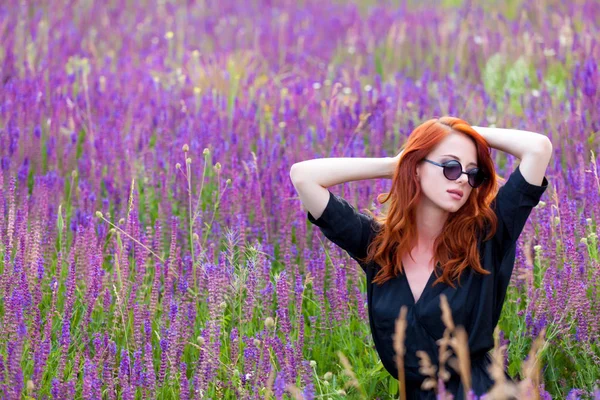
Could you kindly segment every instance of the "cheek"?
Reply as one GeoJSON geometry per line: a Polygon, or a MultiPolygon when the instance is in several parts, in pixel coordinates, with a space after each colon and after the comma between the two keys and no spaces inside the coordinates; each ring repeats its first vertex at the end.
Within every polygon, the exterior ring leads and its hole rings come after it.
{"type": "Polygon", "coordinates": [[[422,193],[430,199],[435,202],[444,202],[449,199],[445,198],[447,187],[445,182],[435,178],[432,178],[428,180],[421,182],[421,189],[422,193]]]}

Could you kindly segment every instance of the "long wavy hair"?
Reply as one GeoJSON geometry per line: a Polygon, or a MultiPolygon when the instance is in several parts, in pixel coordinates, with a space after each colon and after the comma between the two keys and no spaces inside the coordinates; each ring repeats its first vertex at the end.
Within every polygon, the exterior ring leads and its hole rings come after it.
{"type": "Polygon", "coordinates": [[[477,151],[477,162],[487,175],[488,179],[477,188],[473,188],[467,202],[456,212],[449,215],[440,234],[433,243],[434,265],[439,262],[444,272],[439,276],[435,267],[434,272],[437,278],[433,285],[443,282],[455,288],[453,281],[457,279],[465,269],[470,268],[479,273],[486,275],[490,273],[481,267],[478,246],[478,239],[488,240],[492,238],[497,228],[497,218],[490,205],[499,190],[498,181],[506,181],[497,175],[491,155],[491,149],[485,139],[466,122],[460,118],[445,116],[438,119],[431,119],[416,127],[402,147],[403,151],[393,175],[391,192],[379,194],[377,198],[381,205],[389,200],[388,212],[376,217],[368,208],[366,212],[379,222],[380,228],[367,248],[367,255],[362,261],[368,263],[374,260],[381,268],[373,279],[373,283],[382,284],[402,272],[402,255],[409,253],[417,239],[416,209],[422,194],[421,188],[416,176],[416,167],[442,140],[453,132],[463,133],[474,141],[477,151]],[[479,237],[487,231],[487,235],[483,238],[479,237]]]}

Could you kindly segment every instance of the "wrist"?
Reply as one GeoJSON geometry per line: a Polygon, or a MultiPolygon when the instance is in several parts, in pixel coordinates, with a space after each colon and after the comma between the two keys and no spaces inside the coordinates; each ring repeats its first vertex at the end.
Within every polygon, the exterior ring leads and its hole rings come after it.
{"type": "Polygon", "coordinates": [[[387,157],[387,172],[388,170],[387,177],[389,179],[393,179],[394,174],[398,164],[399,158],[397,157],[387,157]]]}

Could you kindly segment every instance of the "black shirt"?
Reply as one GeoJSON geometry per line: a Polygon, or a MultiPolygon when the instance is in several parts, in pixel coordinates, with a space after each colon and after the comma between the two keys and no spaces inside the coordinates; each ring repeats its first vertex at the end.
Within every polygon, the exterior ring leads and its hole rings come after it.
{"type": "MultiPolygon", "coordinates": [[[[407,280],[403,273],[379,286],[371,282],[381,267],[374,262],[363,264],[357,258],[366,256],[367,247],[376,232],[377,224],[371,217],[359,211],[342,198],[330,192],[329,201],[321,217],[316,221],[309,211],[306,216],[310,222],[318,226],[325,236],[355,259],[366,273],[369,322],[376,349],[385,368],[394,378],[398,379],[393,342],[395,322],[403,305],[408,307],[404,360],[408,399],[435,399],[434,390],[424,391],[420,389],[420,384],[426,377],[419,373],[419,359],[416,354],[417,349],[427,351],[434,365],[438,366],[439,348],[435,341],[442,338],[445,327],[441,319],[440,294],[444,293],[448,300],[455,325],[462,325],[466,329],[471,357],[472,388],[476,395],[485,394],[494,383],[486,369],[491,360],[490,351],[493,347],[493,332],[498,322],[514,265],[517,241],[533,208],[537,205],[548,184],[545,176],[541,186],[528,183],[517,166],[500,190],[491,205],[498,218],[497,230],[493,238],[487,241],[478,240],[481,266],[492,274],[482,275],[469,269],[464,271],[460,277],[460,286],[456,283],[454,288],[442,282],[432,286],[436,276],[432,273],[419,299],[415,302],[407,280]]],[[[459,375],[448,365],[446,369],[453,375],[446,384],[448,391],[453,393],[456,399],[463,399],[463,391],[459,375]]],[[[435,266],[440,274],[441,267],[439,263],[435,266]]]]}

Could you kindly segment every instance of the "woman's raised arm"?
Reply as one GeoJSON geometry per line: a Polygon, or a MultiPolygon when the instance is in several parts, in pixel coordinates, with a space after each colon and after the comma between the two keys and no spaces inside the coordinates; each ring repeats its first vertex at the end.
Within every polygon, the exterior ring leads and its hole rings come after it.
{"type": "Polygon", "coordinates": [[[392,178],[398,161],[398,157],[368,158],[324,158],[308,160],[293,164],[290,170],[290,177],[305,210],[309,211],[317,220],[323,212],[329,199],[328,187],[345,182],[379,178],[392,178]]]}

